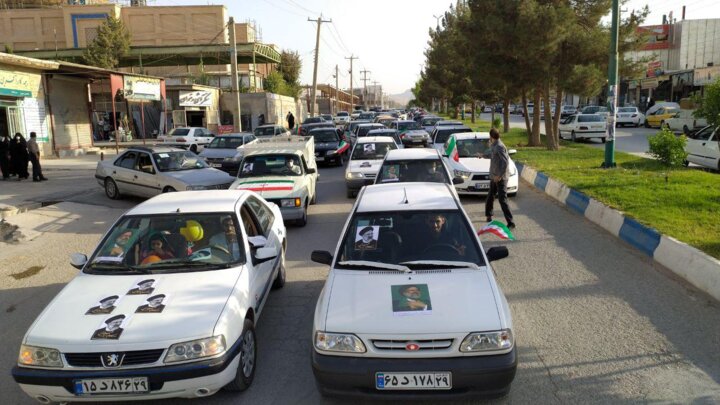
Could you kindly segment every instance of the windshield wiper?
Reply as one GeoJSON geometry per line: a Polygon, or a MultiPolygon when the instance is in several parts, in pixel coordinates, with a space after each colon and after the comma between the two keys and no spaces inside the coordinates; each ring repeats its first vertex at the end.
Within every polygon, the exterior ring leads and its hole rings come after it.
{"type": "Polygon", "coordinates": [[[477,264],[471,262],[455,261],[429,260],[417,260],[415,261],[411,261],[403,262],[399,263],[399,264],[417,268],[444,268],[451,267],[458,268],[462,268],[481,269],[477,264]]]}
{"type": "Polygon", "coordinates": [[[130,266],[125,264],[112,262],[105,262],[102,261],[98,262],[94,262],[90,264],[89,269],[94,270],[101,270],[99,269],[107,270],[111,270],[114,272],[119,272],[124,271],[144,274],[148,274],[149,272],[147,269],[139,268],[135,266],[130,266]]]}
{"type": "Polygon", "coordinates": [[[404,266],[384,263],[371,261],[364,261],[361,260],[357,261],[346,261],[338,262],[338,264],[345,266],[354,266],[368,268],[399,271],[405,273],[411,273],[411,271],[408,267],[404,266]]]}
{"type": "Polygon", "coordinates": [[[154,263],[146,269],[166,269],[172,267],[172,268],[191,267],[208,267],[216,269],[220,269],[232,267],[234,263],[211,263],[200,261],[166,261],[154,263]]]}

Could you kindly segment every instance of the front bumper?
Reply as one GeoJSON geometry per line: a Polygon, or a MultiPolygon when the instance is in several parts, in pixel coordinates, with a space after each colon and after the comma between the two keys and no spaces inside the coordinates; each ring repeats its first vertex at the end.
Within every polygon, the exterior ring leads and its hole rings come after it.
{"type": "Polygon", "coordinates": [[[618,117],[616,120],[616,124],[622,125],[631,124],[636,125],[641,123],[641,122],[639,117],[631,118],[622,118],[618,117]]]}
{"type": "Polygon", "coordinates": [[[508,391],[516,373],[517,363],[516,348],[504,355],[485,356],[471,356],[447,358],[422,358],[418,359],[374,358],[329,356],[317,353],[313,348],[311,356],[313,371],[318,388],[325,395],[356,396],[383,399],[459,399],[483,396],[502,396],[508,391]],[[375,389],[375,372],[427,372],[430,371],[448,371],[452,373],[452,390],[431,390],[385,391],[375,389]]]}
{"type": "Polygon", "coordinates": [[[327,151],[319,151],[321,152],[316,152],[316,155],[315,159],[317,163],[327,163],[331,162],[336,163],[342,160],[342,154],[326,154],[327,151]]]}
{"type": "MultiPolygon", "coordinates": [[[[464,183],[455,185],[455,189],[459,195],[487,195],[489,192],[489,180],[466,180],[464,183]],[[487,185],[487,188],[476,187],[482,184],[487,185]]],[[[513,194],[517,193],[519,185],[518,184],[518,176],[516,174],[509,177],[507,181],[507,194],[513,194]]]]}
{"type": "Polygon", "coordinates": [[[375,174],[372,178],[364,177],[366,178],[357,179],[345,180],[346,184],[346,188],[353,191],[360,190],[364,186],[374,184],[375,178],[375,174]]]}
{"type": "Polygon", "coordinates": [[[300,206],[301,207],[280,207],[281,212],[283,220],[296,220],[301,219],[304,215],[304,207],[300,206]]]}

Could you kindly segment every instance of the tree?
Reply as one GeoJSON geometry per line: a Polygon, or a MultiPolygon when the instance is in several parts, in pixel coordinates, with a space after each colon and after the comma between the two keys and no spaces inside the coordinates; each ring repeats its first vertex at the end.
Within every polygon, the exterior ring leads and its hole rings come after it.
{"type": "Polygon", "coordinates": [[[265,79],[264,84],[264,88],[266,92],[285,95],[288,91],[288,87],[281,73],[277,71],[271,71],[265,79]]]}
{"type": "Polygon", "coordinates": [[[130,35],[128,31],[121,20],[110,15],[97,29],[97,35],[93,41],[89,44],[83,53],[83,59],[85,63],[89,65],[107,69],[114,69],[118,67],[121,58],[129,52],[131,39],[130,35]]]}
{"type": "Polygon", "coordinates": [[[284,94],[298,99],[302,89],[299,79],[302,67],[302,64],[299,53],[291,51],[283,51],[281,54],[281,62],[279,68],[280,73],[285,85],[285,91],[278,94],[284,94]]]}
{"type": "Polygon", "coordinates": [[[717,126],[720,125],[720,79],[705,87],[704,95],[701,99],[698,95],[694,99],[699,106],[696,110],[694,114],[697,117],[706,119],[709,125],[717,126]]]}

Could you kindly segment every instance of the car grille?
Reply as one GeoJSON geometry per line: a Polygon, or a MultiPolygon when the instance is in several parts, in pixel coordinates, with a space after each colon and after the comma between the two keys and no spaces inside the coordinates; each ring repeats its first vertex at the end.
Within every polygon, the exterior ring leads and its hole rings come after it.
{"type": "Polygon", "coordinates": [[[222,163],[224,159],[225,158],[206,158],[206,161],[209,163],[222,163]]]}
{"type": "Polygon", "coordinates": [[[366,173],[364,174],[365,178],[370,178],[374,179],[377,175],[377,173],[366,173]]]}
{"type": "MultiPolygon", "coordinates": [[[[126,366],[147,364],[151,364],[157,362],[164,351],[164,349],[154,349],[150,350],[133,351],[117,353],[124,356],[121,366],[126,366]]],[[[104,353],[65,353],[65,359],[70,366],[77,367],[103,367],[101,356],[104,353]]]]}
{"type": "Polygon", "coordinates": [[[476,181],[477,180],[489,180],[490,178],[489,174],[475,174],[474,176],[473,174],[472,180],[476,181]]]}
{"type": "Polygon", "coordinates": [[[412,343],[416,344],[418,347],[418,351],[437,350],[444,350],[449,348],[452,346],[454,339],[443,339],[421,340],[377,340],[370,340],[376,350],[385,351],[407,351],[406,346],[412,343]]]}

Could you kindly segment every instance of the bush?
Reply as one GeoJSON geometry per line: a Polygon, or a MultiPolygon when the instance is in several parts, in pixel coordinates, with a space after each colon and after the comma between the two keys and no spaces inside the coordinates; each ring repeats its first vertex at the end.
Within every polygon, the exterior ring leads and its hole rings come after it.
{"type": "Polygon", "coordinates": [[[663,129],[655,135],[648,138],[649,145],[649,149],[648,153],[657,159],[660,163],[669,168],[681,167],[687,158],[687,153],[685,152],[686,138],[684,135],[677,137],[668,129],[663,129]]]}
{"type": "Polygon", "coordinates": [[[492,125],[492,127],[497,128],[501,128],[503,124],[502,121],[503,120],[499,117],[497,117],[493,120],[492,125]]]}

